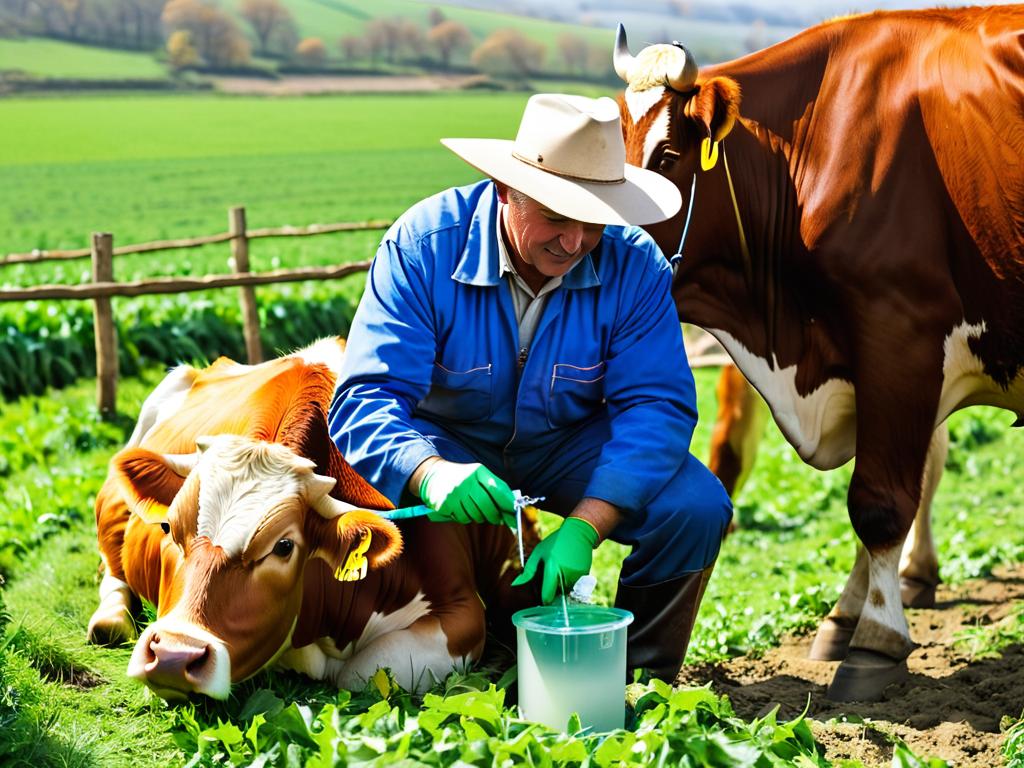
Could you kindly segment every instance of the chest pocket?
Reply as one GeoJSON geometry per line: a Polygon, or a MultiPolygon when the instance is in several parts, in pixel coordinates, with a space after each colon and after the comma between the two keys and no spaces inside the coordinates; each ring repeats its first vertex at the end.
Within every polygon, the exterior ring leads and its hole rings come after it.
{"type": "Polygon", "coordinates": [[[462,371],[451,370],[436,362],[433,366],[431,388],[427,395],[418,405],[419,411],[442,420],[454,422],[471,422],[485,419],[492,414],[492,366],[489,364],[462,371]]]}
{"type": "Polygon", "coordinates": [[[604,409],[604,389],[605,365],[603,361],[591,366],[583,367],[567,364],[557,364],[553,366],[547,409],[549,424],[554,427],[563,427],[578,423],[604,409]]]}

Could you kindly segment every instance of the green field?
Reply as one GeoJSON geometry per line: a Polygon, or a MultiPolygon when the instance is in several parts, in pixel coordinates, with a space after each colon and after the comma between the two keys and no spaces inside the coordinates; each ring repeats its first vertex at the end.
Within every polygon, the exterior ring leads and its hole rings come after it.
{"type": "MultiPolygon", "coordinates": [[[[393,219],[412,203],[447,186],[476,180],[480,175],[441,146],[441,136],[513,136],[526,94],[439,94],[418,96],[362,96],[274,99],[186,96],[0,100],[0,229],[0,253],[84,247],[93,231],[112,231],[116,245],[224,232],[229,205],[246,205],[250,227],[393,219]]],[[[91,376],[90,306],[82,301],[57,304],[0,304],[0,353],[0,390],[11,394],[42,389],[3,381],[12,370],[33,380],[56,363],[41,356],[48,349],[54,359],[74,358],[69,367],[91,376]]],[[[139,357],[168,363],[238,352],[219,343],[190,345],[181,330],[190,314],[238,313],[235,291],[115,300],[116,317],[126,324],[121,339],[129,348],[121,364],[130,372],[139,357]],[[164,331],[139,337],[138,330],[161,325],[164,331]]],[[[340,292],[355,300],[359,282],[332,283],[310,283],[260,290],[268,351],[305,343],[311,336],[345,329],[348,313],[314,323],[305,314],[302,333],[286,329],[295,311],[319,307],[340,292]],[[276,295],[286,301],[276,311],[265,306],[276,295]]],[[[381,231],[256,241],[250,250],[253,270],[365,260],[373,256],[381,231]]],[[[171,274],[196,276],[229,272],[227,244],[116,259],[115,274],[120,281],[171,274]]],[[[73,284],[90,280],[88,260],[0,266],[0,285],[73,284]]],[[[43,377],[48,383],[62,385],[73,374],[57,372],[43,377]]]]}
{"type": "MultiPolygon", "coordinates": [[[[649,710],[649,751],[557,737],[515,720],[490,693],[474,704],[462,699],[426,705],[395,694],[384,703],[369,690],[350,700],[293,676],[259,676],[227,703],[173,711],[143,696],[123,675],[130,649],[87,648],[83,630],[96,601],[96,563],[92,505],[110,456],[123,444],[142,399],[160,379],[168,348],[180,359],[201,359],[213,350],[238,354],[240,335],[228,310],[238,303],[234,291],[114,301],[124,343],[135,348],[120,394],[121,416],[113,425],[96,420],[92,380],[72,381],[90,356],[91,311],[87,303],[0,304],[0,342],[21,334],[28,349],[70,355],[69,387],[7,402],[0,409],[0,575],[7,580],[0,592],[0,764],[100,766],[185,764],[196,753],[194,765],[248,764],[261,753],[270,765],[298,764],[310,755],[308,721],[326,705],[341,708],[332,731],[353,755],[391,765],[403,754],[437,765],[479,764],[506,750],[512,763],[577,765],[590,753],[593,765],[645,765],[660,751],[678,757],[707,739],[786,752],[775,765],[794,764],[794,727],[731,721],[718,700],[687,708],[649,710]],[[269,723],[250,743],[242,735],[258,710],[248,696],[266,705],[297,703],[267,716],[269,723]],[[441,721],[445,706],[473,714],[441,721]],[[417,729],[402,730],[420,711],[430,712],[417,729]],[[77,342],[77,359],[56,344],[77,342]],[[289,739],[296,744],[293,763],[286,763],[289,739]]],[[[228,205],[245,203],[254,227],[396,216],[412,202],[449,184],[472,181],[478,175],[436,143],[441,136],[512,136],[527,95],[441,95],[265,99],[194,97],[0,100],[0,252],[85,245],[90,230],[112,230],[120,243],[224,231],[228,205]]],[[[705,599],[689,657],[691,663],[764,651],[784,633],[811,628],[834,600],[852,562],[855,542],[844,505],[850,466],[819,474],[804,465],[771,427],[756,471],[736,503],[742,529],[727,542],[705,599]]],[[[1019,479],[1024,471],[1024,432],[1008,430],[1011,415],[992,409],[970,409],[951,418],[952,448],[933,511],[943,579],[955,583],[1024,559],[1024,543],[1019,534],[1019,479]]],[[[310,284],[258,290],[265,330],[279,339],[342,331],[362,283],[356,278],[338,285],[310,284]]],[[[380,233],[254,242],[254,269],[367,258],[380,233]]],[[[221,246],[117,260],[119,278],[226,271],[228,248],[221,246]]],[[[1,268],[0,284],[88,281],[88,261],[1,268]]],[[[693,444],[696,455],[705,458],[713,413],[714,371],[697,371],[701,418],[693,444]]],[[[603,544],[596,559],[600,598],[609,600],[622,548],[603,544]]],[[[500,679],[502,668],[448,683],[448,693],[464,693],[500,679]]],[[[5,362],[0,354],[0,377],[24,372],[25,359],[5,362]]],[[[739,758],[730,752],[705,764],[733,766],[739,758]]],[[[1021,643],[1024,632],[1014,630],[1009,641],[1021,643]]],[[[661,706],[655,691],[646,706],[661,706]]]]}
{"type": "MultiPolygon", "coordinates": [[[[466,183],[480,176],[439,144],[441,136],[512,136],[527,95],[350,96],[346,97],[278,99],[195,97],[101,98],[85,100],[0,100],[0,171],[7,183],[0,187],[0,252],[85,246],[91,231],[112,231],[117,244],[212,233],[225,230],[229,205],[244,204],[253,227],[394,218],[413,202],[450,184],[466,183]]],[[[372,243],[360,238],[356,248],[339,248],[338,237],[257,243],[252,254],[257,265],[292,261],[333,263],[372,255],[372,243]]],[[[0,271],[0,281],[24,284],[77,277],[83,265],[56,267],[38,266],[0,271]]],[[[150,271],[175,271],[177,259],[162,257],[117,263],[117,271],[122,277],[150,271]]],[[[226,247],[209,258],[222,270],[226,247]]],[[[187,254],[195,271],[194,254],[187,254]]]]}
{"type": "Polygon", "coordinates": [[[166,79],[167,74],[163,66],[150,54],[106,49],[55,40],[29,38],[21,39],[0,39],[0,71],[18,71],[44,77],[84,79],[166,79]]]}

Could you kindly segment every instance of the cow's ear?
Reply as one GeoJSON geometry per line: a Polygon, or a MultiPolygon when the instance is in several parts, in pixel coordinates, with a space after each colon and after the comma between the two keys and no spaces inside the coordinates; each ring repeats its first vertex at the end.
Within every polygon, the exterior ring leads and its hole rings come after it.
{"type": "Polygon", "coordinates": [[[131,448],[120,451],[112,460],[111,471],[129,508],[148,523],[164,522],[167,515],[167,509],[184,483],[181,472],[186,469],[187,462],[180,457],[169,457],[141,448],[131,448]]]}
{"type": "Polygon", "coordinates": [[[330,566],[335,578],[342,581],[354,581],[365,577],[369,568],[385,565],[400,554],[402,543],[400,533],[394,523],[375,513],[336,499],[329,495],[336,482],[334,478],[316,474],[301,459],[296,462],[296,468],[306,484],[305,492],[307,501],[317,514],[307,517],[313,543],[313,555],[324,559],[330,566]]]}
{"type": "Polygon", "coordinates": [[[365,577],[369,568],[385,566],[400,554],[402,547],[401,535],[396,525],[373,512],[365,510],[354,510],[330,519],[317,514],[312,554],[326,561],[335,577],[341,581],[355,581],[365,577]]]}
{"type": "Polygon", "coordinates": [[[701,133],[715,142],[719,142],[727,136],[734,126],[739,114],[739,108],[741,97],[739,83],[727,77],[715,77],[697,83],[697,87],[683,108],[686,117],[702,125],[701,133]]]}

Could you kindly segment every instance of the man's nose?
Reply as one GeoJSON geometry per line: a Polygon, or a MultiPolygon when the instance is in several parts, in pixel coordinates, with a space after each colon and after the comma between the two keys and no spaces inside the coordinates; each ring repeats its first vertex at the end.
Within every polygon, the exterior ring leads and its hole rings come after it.
{"type": "Polygon", "coordinates": [[[560,236],[560,245],[566,254],[573,255],[577,253],[581,247],[583,236],[583,226],[581,222],[574,222],[569,224],[560,236]]]}

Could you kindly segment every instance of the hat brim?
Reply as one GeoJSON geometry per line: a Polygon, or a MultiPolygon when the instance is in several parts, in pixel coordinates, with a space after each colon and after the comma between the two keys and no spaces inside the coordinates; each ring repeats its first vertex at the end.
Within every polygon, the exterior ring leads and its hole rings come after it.
{"type": "Polygon", "coordinates": [[[519,160],[513,154],[514,141],[495,139],[445,138],[440,142],[469,164],[486,175],[519,191],[561,215],[582,222],[611,225],[644,225],[666,220],[679,212],[682,202],[680,194],[674,183],[654,172],[626,164],[624,168],[624,181],[616,183],[587,182],[560,176],[519,160]]]}

